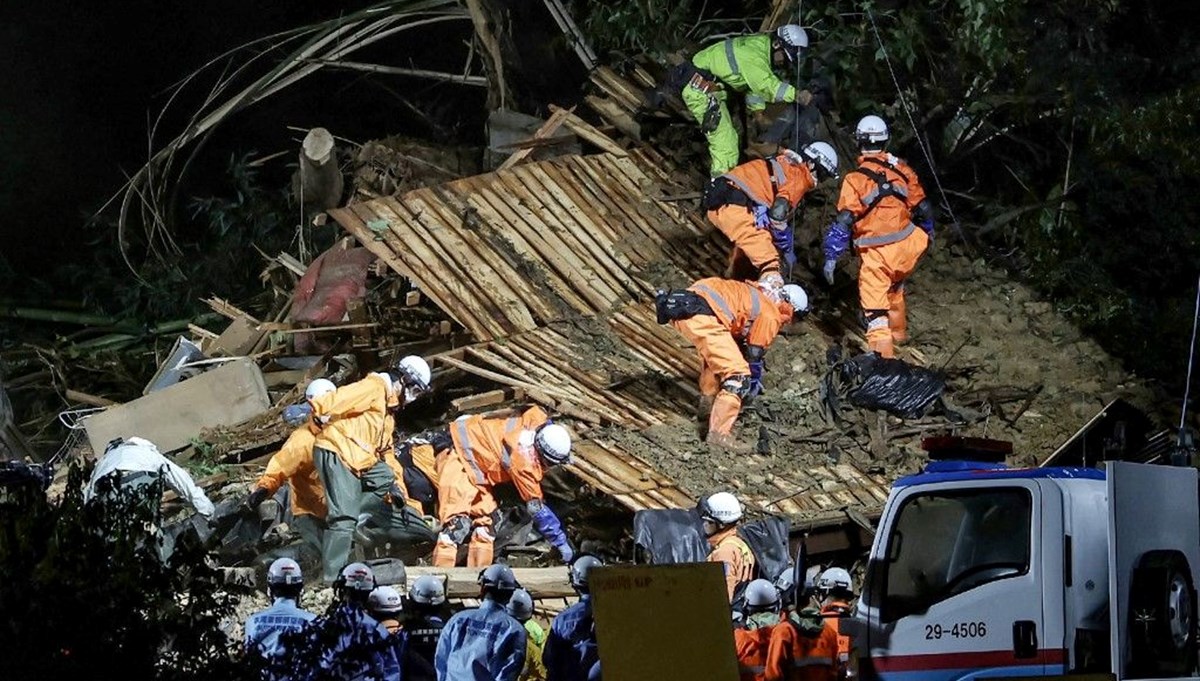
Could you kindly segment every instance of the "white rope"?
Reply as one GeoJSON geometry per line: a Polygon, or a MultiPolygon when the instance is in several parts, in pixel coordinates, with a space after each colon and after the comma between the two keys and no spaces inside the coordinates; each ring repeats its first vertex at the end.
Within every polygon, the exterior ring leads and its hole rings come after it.
{"type": "Polygon", "coordinates": [[[883,42],[873,15],[869,6],[864,5],[864,10],[868,17],[881,52],[882,52],[901,105],[913,131],[919,147],[929,166],[944,206],[956,231],[961,239],[966,243],[965,235],[951,207],[946,193],[943,187],[931,154],[915,122],[900,85],[888,52],[883,42]]]}
{"type": "Polygon", "coordinates": [[[1187,409],[1189,404],[1191,381],[1193,371],[1197,333],[1197,327],[1200,322],[1200,279],[1198,279],[1196,301],[1193,325],[1193,329],[1189,351],[1187,374],[1186,375],[1185,394],[1181,410],[1180,425],[1179,427],[1181,434],[1185,426],[1187,409]]]}

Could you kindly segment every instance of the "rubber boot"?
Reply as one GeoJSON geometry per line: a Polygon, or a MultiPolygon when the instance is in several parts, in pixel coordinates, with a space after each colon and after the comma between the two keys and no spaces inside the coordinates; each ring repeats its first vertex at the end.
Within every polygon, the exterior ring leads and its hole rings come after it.
{"type": "Polygon", "coordinates": [[[708,438],[712,438],[714,434],[719,435],[727,435],[731,434],[741,406],[741,399],[733,393],[726,391],[721,391],[715,398],[709,420],[708,438]]]}
{"type": "Polygon", "coordinates": [[[493,564],[494,554],[494,538],[487,528],[477,527],[472,534],[468,546],[467,567],[485,567],[493,564]]]}
{"type": "Polygon", "coordinates": [[[436,544],[432,556],[432,564],[436,567],[454,567],[457,560],[458,546],[450,542],[439,539],[436,544]]]}
{"type": "Polygon", "coordinates": [[[884,358],[895,358],[895,349],[890,332],[886,337],[872,338],[868,338],[868,345],[870,350],[877,353],[884,358]]]}

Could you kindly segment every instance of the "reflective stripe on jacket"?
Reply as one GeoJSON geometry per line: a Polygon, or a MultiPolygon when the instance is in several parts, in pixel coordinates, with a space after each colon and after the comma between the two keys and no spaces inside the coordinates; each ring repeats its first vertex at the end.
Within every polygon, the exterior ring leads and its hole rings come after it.
{"type": "Polygon", "coordinates": [[[742,191],[749,198],[756,203],[769,208],[777,197],[784,197],[789,203],[790,207],[794,209],[806,193],[816,185],[812,174],[806,166],[792,162],[782,155],[765,159],[756,159],[740,165],[721,176],[742,191]]]}
{"type": "Polygon", "coordinates": [[[795,102],[796,98],[796,89],[776,76],[772,68],[771,53],[772,36],[767,33],[729,38],[706,47],[693,56],[692,64],[711,73],[724,84],[736,91],[753,95],[747,98],[747,108],[751,111],[763,110],[767,103],[795,102]]]}
{"type": "Polygon", "coordinates": [[[914,170],[902,160],[885,152],[873,152],[859,156],[859,166],[873,173],[883,173],[889,186],[884,188],[868,175],[858,172],[847,172],[842,184],[837,207],[839,211],[848,211],[855,219],[852,231],[854,246],[859,249],[883,246],[903,240],[917,228],[911,221],[913,208],[927,197],[914,170]],[[877,202],[871,207],[872,202],[881,195],[877,202]]]}
{"type": "Polygon", "coordinates": [[[711,307],[714,314],[738,341],[765,348],[774,340],[785,320],[779,310],[779,306],[768,298],[755,284],[712,277],[696,281],[688,290],[700,295],[711,307]]]}
{"type": "Polygon", "coordinates": [[[544,474],[541,462],[530,441],[526,443],[521,442],[522,433],[531,433],[549,420],[544,411],[534,405],[518,416],[487,419],[477,415],[461,417],[450,424],[450,430],[454,454],[462,457],[477,487],[489,487],[511,481],[524,501],[544,498],[541,485],[544,474]]]}

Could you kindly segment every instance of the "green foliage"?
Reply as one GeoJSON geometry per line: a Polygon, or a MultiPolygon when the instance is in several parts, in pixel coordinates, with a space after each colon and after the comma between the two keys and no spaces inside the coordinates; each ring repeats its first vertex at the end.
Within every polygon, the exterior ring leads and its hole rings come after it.
{"type": "Polygon", "coordinates": [[[598,52],[607,52],[664,54],[678,49],[686,44],[688,32],[697,24],[696,3],[692,0],[631,0],[624,2],[591,2],[584,0],[577,0],[571,4],[575,17],[582,17],[582,27],[598,52]]]}
{"type": "Polygon", "coordinates": [[[181,536],[168,563],[160,561],[157,534],[147,529],[156,526],[161,485],[145,487],[139,494],[98,486],[98,495],[108,494],[104,503],[84,503],[83,488],[89,471],[72,465],[62,500],[52,504],[37,485],[6,488],[0,508],[0,651],[0,677],[12,681],[74,678],[194,680],[249,678],[250,669],[235,657],[236,648],[219,626],[233,611],[232,597],[223,590],[219,573],[207,565],[205,552],[198,542],[181,536]]]}

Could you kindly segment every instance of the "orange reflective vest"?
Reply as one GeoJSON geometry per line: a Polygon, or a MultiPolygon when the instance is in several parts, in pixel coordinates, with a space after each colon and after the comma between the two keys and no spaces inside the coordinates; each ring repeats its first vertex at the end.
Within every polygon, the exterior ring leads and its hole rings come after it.
{"type": "Polygon", "coordinates": [[[286,482],[291,486],[291,509],[294,516],[311,515],[324,519],[327,510],[324,491],[313,463],[313,448],[316,438],[308,426],[301,426],[293,431],[279,451],[272,455],[263,474],[256,483],[256,487],[266,490],[268,494],[273,494],[286,482]]]}
{"type": "Polygon", "coordinates": [[[739,681],[763,681],[766,677],[766,660],[771,633],[773,626],[751,629],[733,629],[734,639],[739,668],[739,681]]]}
{"type": "Polygon", "coordinates": [[[736,528],[728,528],[709,537],[708,541],[713,548],[708,557],[708,562],[723,562],[727,587],[727,596],[731,600],[738,584],[753,579],[756,561],[753,553],[747,544],[736,533],[736,528]]]}
{"type": "Polygon", "coordinates": [[[374,466],[393,446],[394,419],[388,408],[398,405],[402,397],[393,391],[391,379],[385,374],[374,373],[359,381],[340,387],[335,391],[311,400],[313,411],[312,421],[318,429],[315,446],[337,453],[344,464],[358,474],[374,466]]]}
{"type": "Polygon", "coordinates": [[[839,211],[848,211],[855,219],[852,233],[854,246],[859,249],[881,246],[902,241],[918,227],[911,220],[913,208],[927,196],[913,169],[901,159],[884,152],[873,152],[859,156],[859,168],[846,174],[842,184],[837,207],[839,211]]]}
{"type": "Polygon", "coordinates": [[[453,444],[453,452],[464,460],[476,486],[486,488],[511,481],[523,500],[544,499],[541,484],[544,472],[540,459],[533,447],[531,433],[550,419],[539,407],[533,406],[517,417],[486,419],[478,415],[461,417],[450,424],[449,429],[453,444]]]}
{"type": "Polygon", "coordinates": [[[771,681],[836,681],[838,672],[836,661],[837,651],[837,634],[829,628],[822,626],[819,634],[812,637],[805,635],[790,618],[772,628],[771,638],[768,647],[766,680],[771,681]]]}
{"type": "Polygon", "coordinates": [[[851,640],[849,636],[841,634],[841,620],[839,616],[846,616],[851,612],[850,604],[840,601],[832,601],[821,610],[821,614],[831,616],[824,620],[825,626],[833,629],[838,638],[838,661],[840,670],[844,673],[848,666],[851,648],[851,640]]]}
{"type": "Polygon", "coordinates": [[[793,163],[782,154],[768,159],[756,159],[740,165],[721,176],[732,185],[743,192],[751,201],[763,206],[770,207],[778,196],[785,198],[793,210],[806,193],[814,187],[816,183],[811,172],[805,165],[793,163]]]}
{"type": "Polygon", "coordinates": [[[740,281],[712,277],[698,280],[688,290],[699,295],[708,303],[717,319],[727,328],[736,340],[764,348],[768,347],[777,335],[782,325],[790,321],[793,313],[791,306],[786,303],[775,303],[754,284],[740,281]]]}

